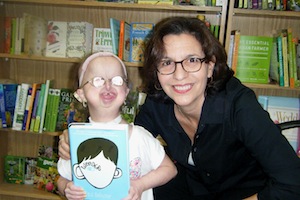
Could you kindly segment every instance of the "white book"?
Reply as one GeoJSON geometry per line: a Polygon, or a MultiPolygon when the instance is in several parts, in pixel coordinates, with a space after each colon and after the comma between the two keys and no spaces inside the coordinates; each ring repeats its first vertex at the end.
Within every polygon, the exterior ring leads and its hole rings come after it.
{"type": "Polygon", "coordinates": [[[63,21],[48,21],[48,31],[47,35],[46,54],[44,54],[48,57],[62,57],[62,58],[66,57],[67,34],[67,31],[68,23],[63,21]]]}
{"type": "Polygon", "coordinates": [[[31,85],[27,83],[22,83],[19,89],[19,85],[18,88],[16,102],[16,106],[15,108],[13,125],[12,129],[15,130],[22,130],[23,121],[24,117],[24,114],[26,103],[27,98],[28,90],[31,85]]]}
{"type": "Polygon", "coordinates": [[[67,43],[66,56],[72,58],[82,58],[88,55],[92,52],[92,45],[93,29],[93,25],[87,22],[68,22],[67,41],[67,43]]]}
{"type": "Polygon", "coordinates": [[[109,28],[94,28],[93,35],[92,53],[99,52],[113,52],[112,43],[112,38],[111,29],[109,28]]]}

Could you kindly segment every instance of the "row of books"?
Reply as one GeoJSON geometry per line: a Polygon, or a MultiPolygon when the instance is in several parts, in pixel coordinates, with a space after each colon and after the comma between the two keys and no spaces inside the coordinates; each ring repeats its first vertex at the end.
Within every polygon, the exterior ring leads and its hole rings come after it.
{"type": "Polygon", "coordinates": [[[24,13],[22,17],[5,17],[5,30],[4,53],[33,55],[37,56],[58,57],[83,57],[91,53],[91,49],[93,29],[93,25],[87,22],[59,22],[47,21],[46,19],[26,13],[24,13]]]}
{"type": "Polygon", "coordinates": [[[61,131],[67,128],[68,123],[76,121],[86,121],[87,117],[87,110],[73,97],[73,90],[66,88],[57,89],[52,87],[53,85],[53,80],[48,80],[44,83],[35,83],[31,84],[27,83],[15,84],[0,84],[1,120],[1,124],[3,128],[11,128],[15,130],[21,130],[41,133],[44,131],[52,132],[57,131],[61,131]]]}
{"type": "MultiPolygon", "coordinates": [[[[48,80],[44,83],[36,83],[32,84],[24,83],[19,84],[11,83],[0,84],[0,116],[2,128],[11,128],[15,130],[21,130],[41,133],[45,131],[50,132],[61,131],[67,128],[69,123],[74,122],[87,122],[88,113],[87,108],[84,108],[74,97],[73,90],[66,88],[53,88],[53,80],[48,80]]],[[[131,90],[127,97],[126,102],[122,107],[121,111],[122,117],[130,123],[133,122],[135,116],[138,111],[138,106],[145,100],[145,95],[137,90],[131,90]]]]}
{"type": "Polygon", "coordinates": [[[274,31],[273,36],[254,36],[242,35],[239,30],[233,30],[231,33],[230,43],[228,53],[228,66],[232,68],[235,72],[235,76],[239,78],[243,82],[264,84],[267,83],[275,83],[283,87],[289,87],[291,88],[300,87],[300,46],[298,38],[294,36],[291,28],[274,31]]]}
{"type": "Polygon", "coordinates": [[[37,153],[37,157],[30,157],[10,155],[6,155],[4,158],[4,181],[8,183],[17,184],[23,184],[32,185],[36,188],[42,190],[53,193],[58,193],[57,184],[57,180],[59,176],[57,169],[57,164],[58,158],[57,151],[52,147],[41,145],[37,153]]]}
{"type": "Polygon", "coordinates": [[[235,0],[234,5],[235,8],[254,9],[272,10],[285,11],[300,11],[300,4],[298,0],[235,0]]]}
{"type": "MultiPolygon", "coordinates": [[[[163,5],[188,5],[207,6],[221,6],[223,5],[222,1],[224,0],[199,0],[195,1],[185,0],[158,0],[160,1],[154,0],[97,0],[100,1],[110,2],[127,3],[131,3],[144,4],[163,5]]],[[[84,0],[87,1],[97,1],[95,0],[84,0]]]]}
{"type": "MultiPolygon", "coordinates": [[[[287,122],[289,121],[300,120],[300,100],[299,98],[287,97],[273,96],[269,96],[259,95],[258,98],[259,103],[261,104],[264,109],[268,112],[271,118],[276,124],[281,123],[287,122]]],[[[300,128],[291,128],[289,129],[283,130],[282,133],[287,139],[299,157],[300,157],[300,128]]]]}

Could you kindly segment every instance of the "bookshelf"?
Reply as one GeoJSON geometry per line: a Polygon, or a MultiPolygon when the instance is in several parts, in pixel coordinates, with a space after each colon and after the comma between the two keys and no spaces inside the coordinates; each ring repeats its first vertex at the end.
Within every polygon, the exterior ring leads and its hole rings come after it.
{"type": "MultiPolygon", "coordinates": [[[[109,18],[124,19],[128,22],[148,22],[155,23],[163,18],[171,16],[184,16],[195,17],[199,14],[205,15],[208,18],[218,17],[220,21],[220,27],[219,40],[223,45],[225,41],[225,26],[227,14],[227,1],[223,1],[223,7],[209,7],[173,5],[147,5],[105,2],[68,0],[0,0],[0,39],[2,42],[4,38],[4,17],[9,16],[20,17],[25,13],[39,16],[48,20],[65,21],[85,21],[91,23],[96,27],[109,28],[109,18]]],[[[26,82],[24,83],[44,82],[48,79],[55,79],[53,87],[62,88],[76,88],[75,83],[77,79],[77,68],[81,60],[76,58],[56,58],[21,55],[4,54],[4,46],[1,41],[0,48],[0,79],[12,79],[19,83],[26,82]]],[[[31,186],[25,185],[4,184],[3,163],[3,157],[8,154],[23,156],[36,156],[39,144],[52,145],[57,145],[57,138],[60,133],[46,133],[40,134],[22,131],[14,131],[10,129],[0,129],[0,147],[1,151],[0,156],[0,199],[10,200],[23,199],[21,200],[34,199],[63,199],[57,195],[37,190],[31,186]]],[[[139,75],[142,64],[125,62],[128,72],[129,77],[135,87],[140,86],[142,81],[139,75]]]]}
{"type": "MultiPolygon", "coordinates": [[[[270,36],[271,36],[273,29],[281,29],[291,27],[293,31],[294,36],[300,37],[300,12],[292,11],[283,11],[251,9],[238,8],[234,8],[234,1],[230,1],[228,9],[228,15],[226,27],[225,46],[227,53],[229,48],[229,42],[230,34],[232,30],[240,30],[241,35],[270,36]]],[[[293,89],[285,87],[279,87],[278,85],[264,84],[245,84],[255,91],[257,95],[270,95],[277,96],[300,97],[300,88],[293,89]]]]}

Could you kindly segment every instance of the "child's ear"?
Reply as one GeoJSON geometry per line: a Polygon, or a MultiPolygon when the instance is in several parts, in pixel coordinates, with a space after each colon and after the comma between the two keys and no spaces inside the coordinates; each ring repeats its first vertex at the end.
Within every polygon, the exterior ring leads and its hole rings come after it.
{"type": "Polygon", "coordinates": [[[86,104],[86,100],[84,94],[83,89],[80,88],[78,89],[74,92],[74,97],[81,103],[86,104]]]}

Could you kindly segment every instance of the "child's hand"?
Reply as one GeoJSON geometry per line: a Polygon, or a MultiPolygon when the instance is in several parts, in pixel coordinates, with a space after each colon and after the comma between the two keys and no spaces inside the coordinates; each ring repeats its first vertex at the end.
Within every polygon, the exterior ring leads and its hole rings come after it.
{"type": "Polygon", "coordinates": [[[65,196],[66,196],[68,200],[81,200],[85,199],[86,195],[85,191],[80,187],[76,186],[75,186],[73,182],[68,182],[67,184],[64,193],[65,191],[65,196]]]}
{"type": "Polygon", "coordinates": [[[141,196],[144,190],[143,188],[143,184],[140,183],[139,180],[131,180],[130,183],[130,187],[129,191],[128,196],[121,200],[140,200],[141,198],[141,196]]]}

